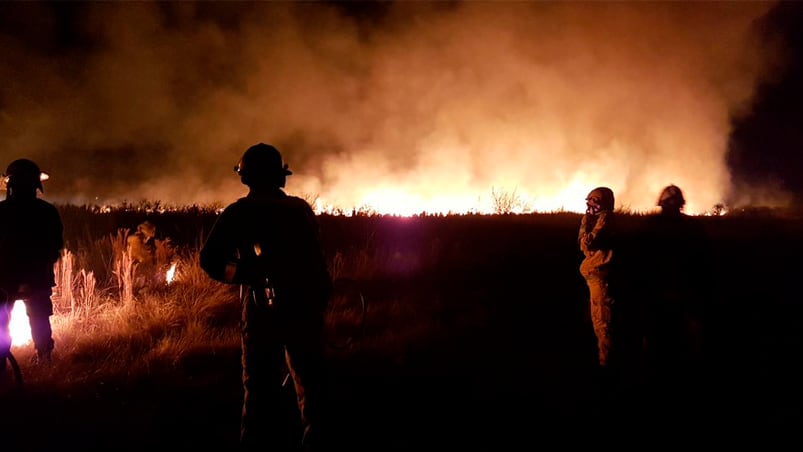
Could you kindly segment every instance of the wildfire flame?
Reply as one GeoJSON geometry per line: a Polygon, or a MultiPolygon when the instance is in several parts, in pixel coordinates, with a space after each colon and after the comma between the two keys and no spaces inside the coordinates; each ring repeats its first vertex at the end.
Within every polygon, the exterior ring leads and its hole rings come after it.
{"type": "MultiPolygon", "coordinates": [[[[333,204],[319,198],[312,205],[317,213],[350,215],[353,210],[374,214],[402,216],[412,216],[420,214],[491,214],[508,213],[519,214],[564,211],[582,213],[586,210],[585,198],[590,190],[596,186],[592,183],[579,178],[564,185],[536,194],[517,189],[492,191],[490,196],[482,197],[469,194],[449,193],[426,196],[400,188],[383,188],[373,189],[364,193],[358,206],[344,211],[333,204]]],[[[698,213],[687,209],[687,213],[698,213]]]]}
{"type": "Polygon", "coordinates": [[[23,300],[15,300],[13,308],[10,317],[10,331],[13,346],[21,346],[29,344],[31,342],[32,338],[29,321],[23,300]]]}
{"type": "Polygon", "coordinates": [[[174,280],[177,266],[177,264],[175,261],[169,268],[166,272],[165,278],[167,285],[171,284],[174,280]]]}

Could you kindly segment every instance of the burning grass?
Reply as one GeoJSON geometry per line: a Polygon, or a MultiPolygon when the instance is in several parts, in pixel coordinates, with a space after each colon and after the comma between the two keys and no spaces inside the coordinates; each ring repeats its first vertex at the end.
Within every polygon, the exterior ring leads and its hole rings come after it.
{"type": "MultiPolygon", "coordinates": [[[[74,236],[79,224],[86,230],[97,227],[95,219],[105,224],[110,213],[86,210],[84,218],[70,217],[75,223],[65,222],[70,247],[64,251],[56,267],[57,285],[54,289],[54,314],[52,321],[56,345],[53,364],[47,368],[33,365],[33,346],[15,338],[14,352],[21,364],[26,381],[33,386],[60,388],[90,388],[109,380],[124,381],[160,374],[182,373],[185,362],[219,353],[236,354],[239,349],[239,309],[237,287],[223,285],[210,280],[198,264],[199,240],[193,243],[187,238],[203,234],[199,229],[174,240],[163,235],[156,239],[153,262],[139,262],[132,258],[130,239],[134,226],[115,225],[112,232],[100,237],[74,236]]],[[[414,219],[384,219],[390,223],[375,222],[381,217],[363,217],[363,227],[368,228],[368,236],[349,236],[353,231],[338,222],[344,218],[326,217],[331,221],[330,238],[340,241],[330,245],[330,269],[338,282],[349,281],[352,299],[357,294],[362,297],[370,314],[363,319],[359,310],[332,311],[327,320],[332,330],[356,337],[348,346],[331,350],[334,358],[345,359],[357,353],[405,354],[407,350],[426,342],[430,334],[445,335],[452,326],[443,320],[455,316],[442,314],[453,308],[427,277],[444,254],[441,238],[424,236],[414,219]],[[388,227],[408,229],[414,240],[409,242],[401,236],[385,243],[388,227]],[[422,279],[426,281],[409,285],[405,281],[422,279]]],[[[482,308],[469,297],[462,301],[461,315],[480,321],[482,308]]],[[[148,217],[132,217],[128,223],[148,220],[162,225],[165,219],[151,212],[148,217]]],[[[193,223],[193,219],[184,219],[181,224],[193,223]]],[[[350,218],[350,222],[360,222],[360,218],[350,218]]]]}
{"type": "MultiPolygon", "coordinates": [[[[72,291],[63,286],[57,287],[52,321],[56,346],[52,367],[43,367],[30,365],[33,352],[31,346],[14,347],[14,352],[22,366],[28,383],[60,387],[83,386],[111,378],[126,378],[158,371],[167,371],[181,362],[184,357],[199,350],[235,349],[240,346],[236,327],[239,316],[236,295],[231,287],[213,283],[200,277],[196,254],[190,253],[175,259],[177,273],[173,281],[135,287],[136,269],[120,277],[121,285],[132,288],[130,293],[115,287],[100,288],[86,281],[93,281],[84,268],[73,280],[72,291]],[[65,296],[70,291],[73,296],[65,296]]],[[[60,261],[61,267],[71,260],[71,254],[65,253],[60,261]]],[[[128,259],[123,251],[116,259],[123,260],[128,259]]]]}
{"type": "MultiPolygon", "coordinates": [[[[32,346],[18,341],[14,349],[29,382],[37,385],[79,386],[109,378],[130,378],[148,373],[174,371],[188,357],[225,350],[234,354],[239,346],[237,288],[212,282],[198,266],[198,250],[204,234],[214,220],[217,210],[192,208],[184,212],[126,208],[120,211],[100,211],[63,206],[68,246],[56,267],[57,283],[54,293],[55,314],[52,318],[57,358],[50,369],[31,366],[32,346]],[[156,225],[152,262],[137,262],[131,256],[130,239],[137,225],[147,221],[156,225]]],[[[347,359],[357,353],[380,353],[400,357],[429,341],[456,332],[482,329],[490,314],[519,296],[514,289],[529,278],[541,288],[531,292],[537,298],[554,292],[543,284],[573,288],[565,292],[582,299],[582,286],[576,278],[577,252],[574,243],[579,214],[559,212],[551,214],[512,215],[472,215],[405,217],[360,215],[348,217],[325,215],[319,216],[332,274],[337,280],[348,281],[364,295],[369,313],[360,334],[360,346],[336,351],[338,359],[347,359]]],[[[753,240],[769,228],[780,235],[799,234],[799,222],[768,217],[701,217],[722,257],[732,256],[729,246],[738,240],[753,240]]],[[[642,215],[620,212],[623,231],[636,230],[642,215]]],[[[353,310],[328,321],[351,326],[352,333],[360,322],[353,310]]]]}

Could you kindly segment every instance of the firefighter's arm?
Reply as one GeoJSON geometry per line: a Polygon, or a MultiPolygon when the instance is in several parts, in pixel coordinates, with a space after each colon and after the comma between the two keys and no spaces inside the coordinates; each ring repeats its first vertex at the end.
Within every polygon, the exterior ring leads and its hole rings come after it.
{"type": "MultiPolygon", "coordinates": [[[[606,212],[602,212],[596,216],[593,227],[590,231],[583,233],[582,231],[586,231],[588,227],[587,225],[589,220],[586,220],[585,225],[586,225],[585,229],[581,229],[581,243],[586,249],[597,249],[600,243],[605,240],[606,230],[607,232],[606,223],[606,212]]],[[[588,214],[584,215],[584,218],[589,215],[588,214]]]]}
{"type": "Polygon", "coordinates": [[[581,249],[585,250],[587,246],[587,236],[589,233],[589,222],[592,221],[589,217],[589,214],[584,214],[582,217],[578,235],[578,244],[580,245],[581,249]]]}

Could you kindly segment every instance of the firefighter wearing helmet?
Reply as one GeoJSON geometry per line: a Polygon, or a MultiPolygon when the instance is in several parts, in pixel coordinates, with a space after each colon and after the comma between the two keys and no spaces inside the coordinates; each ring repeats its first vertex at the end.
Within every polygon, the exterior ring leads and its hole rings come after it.
{"type": "Polygon", "coordinates": [[[63,225],[59,212],[55,206],[39,197],[39,193],[44,191],[42,181],[48,177],[33,160],[22,158],[10,162],[4,174],[6,198],[0,202],[0,297],[0,357],[4,358],[10,349],[11,341],[9,330],[9,313],[15,300],[22,299],[25,303],[37,359],[42,363],[49,363],[54,345],[50,321],[53,310],[51,295],[55,285],[54,264],[58,261],[63,245],[63,225]]]}
{"type": "Polygon", "coordinates": [[[242,371],[244,391],[240,440],[243,450],[272,449],[290,450],[302,446],[321,446],[326,383],[323,326],[325,310],[332,288],[332,283],[321,245],[317,219],[311,207],[304,199],[288,195],[282,190],[291,172],[276,147],[262,142],[248,148],[234,167],[235,172],[249,189],[248,194],[225,208],[211,230],[200,252],[200,265],[211,278],[223,283],[240,285],[242,350],[242,371]],[[304,432],[300,441],[287,437],[287,426],[295,422],[293,412],[284,411],[282,378],[285,367],[290,368],[304,432]]]}
{"type": "Polygon", "coordinates": [[[234,167],[234,171],[240,176],[243,184],[250,187],[257,186],[271,186],[277,188],[284,188],[286,184],[286,177],[293,174],[289,169],[289,164],[282,164],[282,157],[279,151],[274,146],[260,143],[248,148],[243,154],[237,165],[234,167]]]}
{"type": "Polygon", "coordinates": [[[703,304],[708,297],[705,292],[710,283],[709,255],[706,234],[697,218],[682,212],[686,202],[683,191],[677,185],[671,184],[662,189],[657,201],[660,211],[646,218],[645,238],[643,248],[650,251],[644,263],[647,299],[644,340],[648,363],[656,370],[655,374],[666,378],[664,390],[669,394],[672,388],[684,388],[692,373],[690,366],[700,359],[702,351],[703,304]]]}
{"type": "Polygon", "coordinates": [[[659,197],[657,204],[662,209],[662,213],[666,215],[679,215],[686,203],[683,193],[679,187],[673,184],[671,184],[663,189],[659,197]]]}
{"type": "Polygon", "coordinates": [[[592,323],[597,342],[599,366],[602,370],[608,367],[612,341],[611,319],[614,300],[609,284],[612,270],[611,264],[614,257],[612,231],[614,220],[614,193],[609,187],[598,187],[589,192],[586,198],[587,210],[582,218],[578,238],[579,247],[583,254],[583,258],[579,268],[580,272],[585,280],[588,288],[592,323]]]}

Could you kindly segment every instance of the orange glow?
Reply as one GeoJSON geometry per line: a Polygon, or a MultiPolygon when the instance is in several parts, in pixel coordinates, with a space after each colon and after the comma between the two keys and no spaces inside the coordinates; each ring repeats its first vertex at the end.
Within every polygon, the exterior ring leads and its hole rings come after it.
{"type": "Polygon", "coordinates": [[[771,180],[746,187],[727,164],[735,118],[747,113],[760,86],[781,68],[780,40],[761,39],[758,25],[776,2],[695,2],[694,9],[681,2],[449,2],[392,2],[377,22],[358,20],[324,4],[319,11],[308,2],[260,2],[247,8],[236,28],[168,27],[161,10],[144,3],[125,11],[93,6],[87,26],[104,41],[82,57],[91,62],[76,83],[55,72],[52,80],[41,74],[52,58],[12,45],[6,67],[32,74],[5,106],[0,136],[8,149],[34,149],[54,172],[45,196],[58,203],[115,205],[130,199],[169,200],[177,205],[226,205],[246,190],[232,168],[245,148],[261,140],[277,145],[294,174],[287,179],[287,191],[306,199],[315,198],[317,212],[397,214],[583,212],[585,194],[599,185],[614,190],[617,208],[634,212],[653,211],[661,189],[675,183],[685,192],[687,213],[703,214],[717,204],[782,206],[790,201],[771,180]],[[209,62],[228,62],[235,48],[237,65],[224,64],[228,77],[210,76],[209,62]],[[50,93],[46,110],[28,102],[41,92],[50,93]],[[492,191],[513,196],[500,204],[492,191]],[[277,25],[270,33],[263,33],[267,22],[277,25]],[[75,165],[75,160],[87,158],[90,165],[75,165]]]}
{"type": "Polygon", "coordinates": [[[408,216],[424,213],[435,214],[464,213],[470,211],[475,200],[469,196],[461,195],[447,195],[433,196],[426,198],[418,194],[395,189],[389,188],[367,192],[359,204],[367,207],[378,214],[408,216]]]}
{"type": "Polygon", "coordinates": [[[584,179],[582,175],[577,175],[574,180],[564,185],[539,187],[534,191],[519,190],[515,188],[505,189],[491,189],[486,195],[481,196],[468,189],[451,189],[445,184],[443,193],[432,193],[432,188],[416,187],[405,188],[404,186],[368,189],[354,195],[359,199],[352,204],[342,203],[347,207],[342,207],[335,202],[328,202],[319,198],[313,205],[316,213],[321,213],[351,215],[353,210],[372,214],[406,216],[422,214],[487,214],[510,213],[516,214],[565,211],[579,213],[585,212],[585,196],[599,184],[584,179]]]}
{"type": "Polygon", "coordinates": [[[11,313],[10,322],[10,331],[13,346],[23,346],[29,344],[32,339],[29,321],[26,311],[24,302],[21,300],[16,300],[11,313]]]}

